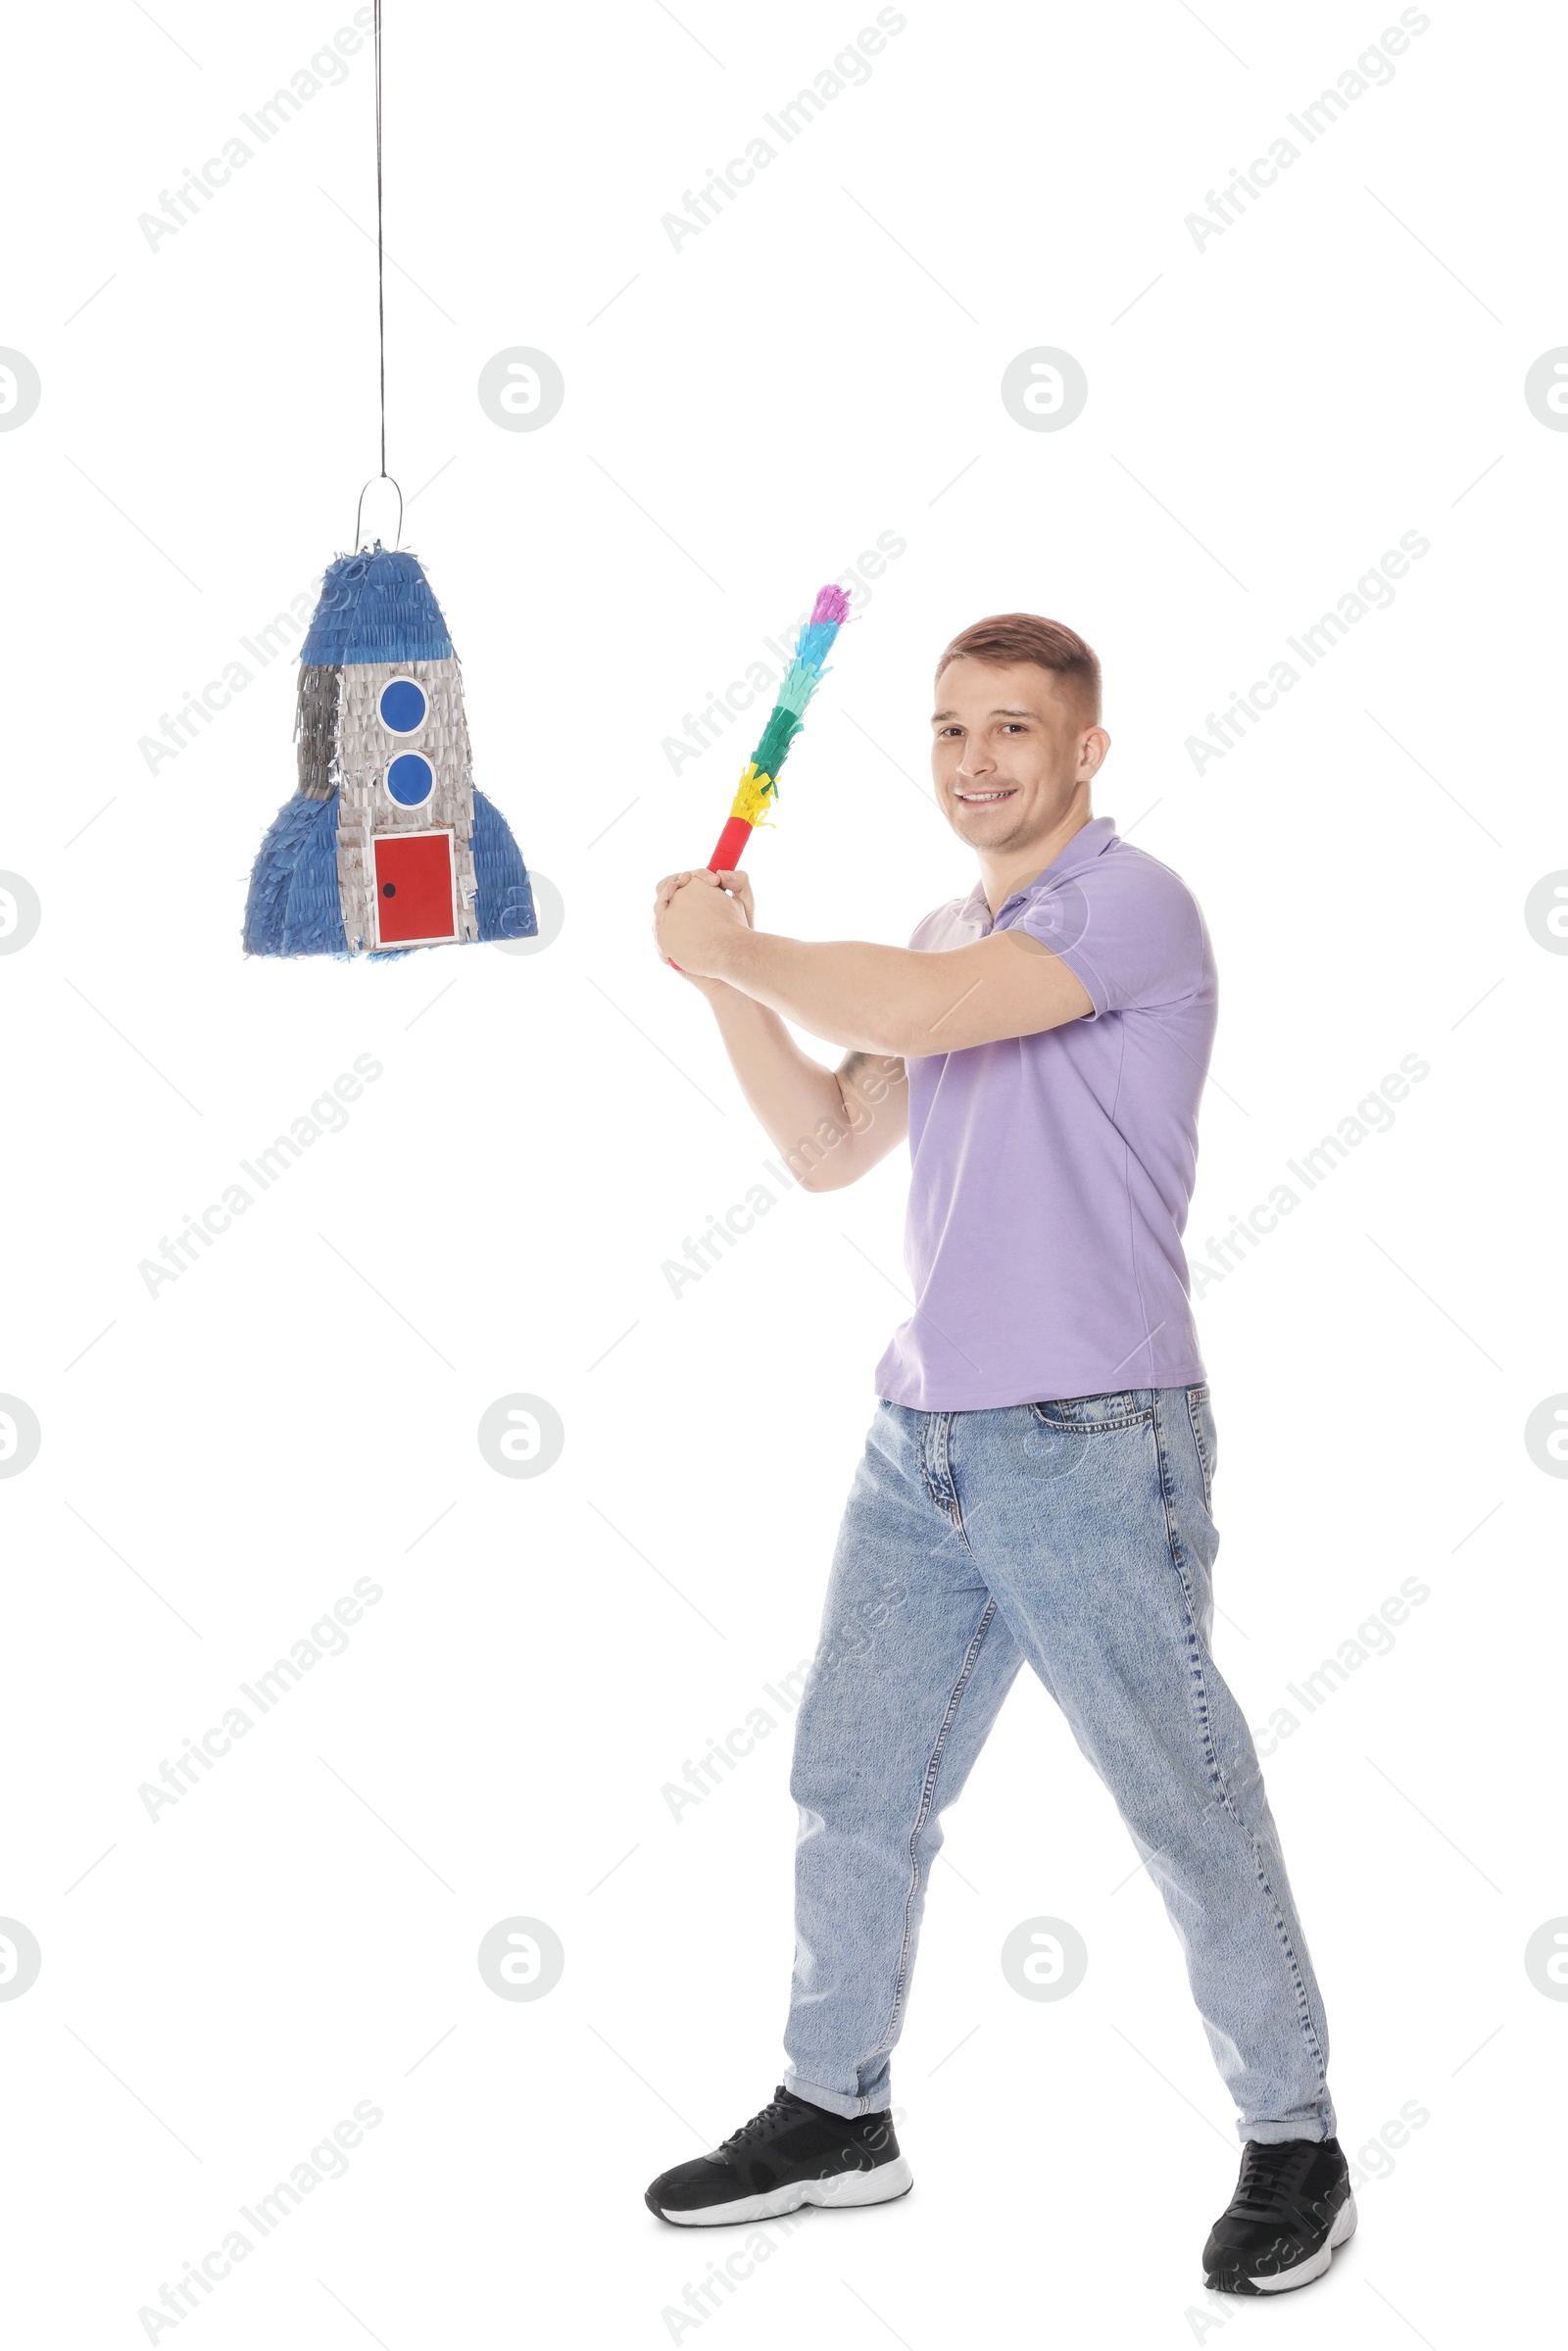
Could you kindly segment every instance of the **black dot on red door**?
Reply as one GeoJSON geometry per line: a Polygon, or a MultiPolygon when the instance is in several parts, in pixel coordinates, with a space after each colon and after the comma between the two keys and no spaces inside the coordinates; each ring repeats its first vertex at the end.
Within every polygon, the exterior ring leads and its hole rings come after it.
{"type": "Polygon", "coordinates": [[[389,882],[382,885],[382,896],[389,899],[396,895],[396,886],[389,882]]]}

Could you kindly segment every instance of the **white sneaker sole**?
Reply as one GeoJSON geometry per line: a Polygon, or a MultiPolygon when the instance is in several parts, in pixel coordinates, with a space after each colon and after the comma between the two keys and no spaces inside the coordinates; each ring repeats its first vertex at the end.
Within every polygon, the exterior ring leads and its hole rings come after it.
{"type": "Polygon", "coordinates": [[[872,2169],[844,2173],[831,2178],[791,2182],[777,2189],[715,2206],[687,2210],[660,2209],[663,2220],[678,2226],[706,2227],[775,2219],[808,2205],[831,2209],[845,2209],[870,2206],[899,2198],[912,2187],[912,2177],[906,2157],[901,2155],[889,2163],[872,2169]]]}
{"type": "Polygon", "coordinates": [[[1273,2277],[1254,2277],[1249,2281],[1255,2292],[1263,2294],[1292,2290],[1314,2280],[1329,2269],[1334,2251],[1347,2242],[1355,2230],[1358,2219],[1353,2195],[1348,2194],[1328,2236],[1318,2251],[1306,2261],[1273,2277]]]}

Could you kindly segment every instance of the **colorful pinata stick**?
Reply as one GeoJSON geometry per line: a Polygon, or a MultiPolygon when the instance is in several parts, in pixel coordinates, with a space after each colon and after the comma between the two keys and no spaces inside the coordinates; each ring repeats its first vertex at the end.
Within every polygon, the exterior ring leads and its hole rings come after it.
{"type": "Polygon", "coordinates": [[[742,776],[729,816],[709,862],[709,871],[733,871],[742,862],[752,832],[777,798],[778,775],[793,741],[803,726],[805,711],[822,676],[826,660],[849,610],[847,595],[834,584],[820,589],[808,619],[800,630],[794,658],[753,756],[742,776]]]}

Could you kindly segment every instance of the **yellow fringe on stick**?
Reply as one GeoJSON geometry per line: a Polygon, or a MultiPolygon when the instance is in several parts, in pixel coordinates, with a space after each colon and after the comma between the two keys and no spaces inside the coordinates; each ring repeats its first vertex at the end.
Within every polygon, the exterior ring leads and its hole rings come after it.
{"type": "Polygon", "coordinates": [[[731,817],[756,826],[770,806],[776,788],[774,778],[759,771],[754,760],[748,766],[742,776],[730,812],[731,817]]]}

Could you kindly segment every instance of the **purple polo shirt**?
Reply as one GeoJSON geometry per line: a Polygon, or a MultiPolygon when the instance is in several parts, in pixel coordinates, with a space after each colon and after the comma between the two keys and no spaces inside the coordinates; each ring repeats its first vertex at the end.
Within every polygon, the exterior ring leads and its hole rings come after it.
{"type": "Polygon", "coordinates": [[[909,942],[918,951],[956,950],[1000,929],[1020,928],[1054,950],[1084,984],[1094,1011],[1048,1032],[907,1060],[911,1171],[905,1256],[917,1303],[876,1367],[877,1394],[890,1401],[927,1411],[988,1408],[1134,1388],[1189,1385],[1205,1377],[1192,1316],[1182,1237],[1195,1176],[1198,1110],[1216,1021],[1216,979],[1211,947],[1197,901],[1173,870],[1119,838],[1108,816],[1084,825],[1048,868],[1003,905],[994,926],[982,887],[926,916],[909,942]]]}

